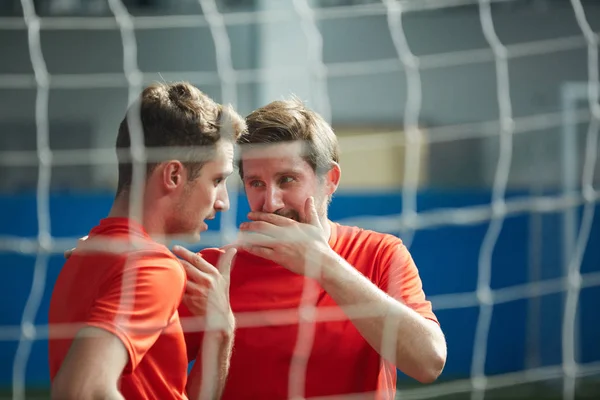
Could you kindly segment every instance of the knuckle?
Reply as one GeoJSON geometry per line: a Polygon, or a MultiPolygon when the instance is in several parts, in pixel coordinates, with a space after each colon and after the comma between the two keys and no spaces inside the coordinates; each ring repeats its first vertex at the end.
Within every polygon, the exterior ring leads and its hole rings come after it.
{"type": "Polygon", "coordinates": [[[196,270],[192,267],[185,265],[184,268],[186,273],[186,277],[188,281],[197,282],[199,278],[198,275],[198,271],[196,270]]]}
{"type": "Polygon", "coordinates": [[[207,287],[214,289],[216,286],[216,279],[213,277],[212,276],[208,276],[207,279],[207,287]]]}
{"type": "Polygon", "coordinates": [[[193,264],[197,266],[201,264],[201,260],[202,260],[200,256],[196,254],[195,254],[190,257],[193,264]]]}
{"type": "Polygon", "coordinates": [[[199,293],[201,291],[201,287],[199,285],[192,283],[193,284],[188,284],[188,292],[190,295],[194,295],[199,293]]]}

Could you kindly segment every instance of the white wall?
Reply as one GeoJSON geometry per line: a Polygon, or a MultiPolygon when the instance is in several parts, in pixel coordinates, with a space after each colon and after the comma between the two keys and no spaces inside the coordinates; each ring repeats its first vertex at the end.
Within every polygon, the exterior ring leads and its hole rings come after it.
{"type": "MultiPolygon", "coordinates": [[[[334,126],[399,127],[403,118],[406,95],[406,82],[402,69],[380,72],[367,64],[358,75],[339,76],[339,63],[376,61],[397,58],[384,14],[378,16],[321,20],[319,24],[323,38],[323,58],[334,75],[329,78],[327,88],[334,126]]],[[[324,88],[310,80],[310,41],[308,45],[300,21],[286,5],[292,17],[270,24],[235,25],[228,27],[234,68],[240,70],[268,69],[260,77],[269,84],[248,82],[238,84],[238,110],[246,113],[272,99],[296,92],[318,110],[326,110],[315,91],[324,88]],[[285,76],[280,79],[271,72],[275,69],[285,76]]],[[[435,127],[494,120],[498,118],[494,62],[469,63],[466,57],[462,65],[423,70],[421,122],[432,129],[431,137],[435,140],[435,127]]],[[[560,87],[565,82],[587,79],[587,62],[585,48],[511,59],[509,64],[511,101],[515,118],[560,112],[560,87]]],[[[160,79],[159,72],[167,79],[188,79],[184,71],[214,72],[216,68],[214,45],[208,27],[136,30],[139,68],[153,79],[160,79]]],[[[90,132],[56,132],[68,143],[74,135],[91,135],[90,146],[111,147],[127,100],[126,83],[122,77],[107,88],[52,90],[49,116],[57,125],[69,120],[90,126],[90,132]]],[[[49,71],[54,74],[76,74],[121,73],[123,60],[120,34],[114,30],[43,31],[42,46],[49,71]]],[[[477,9],[458,8],[408,14],[403,21],[411,50],[418,56],[489,47],[482,33],[477,9]]],[[[490,185],[493,179],[498,149],[496,140],[471,139],[433,145],[428,149],[430,182],[437,185],[490,185]]],[[[568,2],[549,1],[550,6],[546,12],[528,7],[494,7],[494,23],[501,41],[506,45],[581,34],[568,2]]],[[[533,181],[551,185],[558,183],[560,144],[558,128],[516,135],[514,144],[510,183],[517,186],[528,185],[533,181]],[[535,151],[541,159],[536,164],[530,151],[535,151]]],[[[13,30],[0,30],[0,74],[31,73],[26,32],[13,30]]],[[[35,94],[33,89],[6,89],[7,81],[0,79],[0,124],[30,123],[33,119],[35,94]]],[[[104,167],[95,171],[93,178],[94,184],[102,184],[114,178],[114,169],[104,167]]],[[[591,6],[586,4],[586,11],[593,28],[600,31],[600,5],[591,6]]],[[[219,83],[208,84],[196,81],[202,89],[219,101],[221,96],[219,83]]],[[[258,3],[264,9],[285,7],[280,1],[264,0],[258,3]]],[[[360,152],[348,152],[344,163],[352,164],[361,162],[360,152]]],[[[375,174],[398,175],[395,169],[371,171],[375,174]]]]}
{"type": "MultiPolygon", "coordinates": [[[[468,58],[463,58],[464,65],[422,70],[422,121],[427,125],[440,126],[496,120],[499,116],[496,87],[495,67],[493,62],[468,63],[468,58]]],[[[587,79],[587,52],[583,47],[579,49],[518,58],[509,60],[510,88],[513,116],[517,118],[561,111],[560,87],[566,81],[579,81],[587,79]]],[[[404,72],[390,72],[368,77],[346,77],[333,79],[329,87],[336,121],[381,124],[399,123],[403,117],[407,89],[404,72]]],[[[483,35],[477,9],[461,9],[409,14],[403,21],[409,45],[413,53],[424,58],[430,55],[449,52],[490,48],[483,35]]],[[[395,57],[395,51],[384,16],[332,21],[322,24],[325,40],[325,54],[327,63],[359,61],[395,57]]],[[[516,8],[494,7],[494,24],[500,40],[508,45],[582,34],[568,2],[548,2],[553,6],[545,11],[524,7],[516,8]]],[[[496,167],[498,148],[496,140],[465,140],[431,147],[431,179],[439,183],[472,184],[491,184],[496,167]]],[[[559,156],[560,152],[559,128],[521,134],[515,137],[510,183],[514,185],[527,185],[532,181],[555,185],[560,174],[559,156]],[[541,157],[540,164],[535,169],[531,154],[534,149],[541,157]]],[[[591,8],[588,1],[586,9],[588,20],[596,31],[600,30],[600,3],[591,8]]]]}

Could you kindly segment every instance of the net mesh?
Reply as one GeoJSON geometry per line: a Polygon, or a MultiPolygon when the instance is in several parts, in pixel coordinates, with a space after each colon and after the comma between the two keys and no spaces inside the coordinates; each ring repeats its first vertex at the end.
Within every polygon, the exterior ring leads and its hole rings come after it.
{"type": "MultiPolygon", "coordinates": [[[[594,189],[600,117],[598,66],[598,37],[591,27],[582,3],[577,0],[570,1],[581,35],[504,45],[496,32],[492,10],[493,3],[508,3],[512,1],[434,0],[408,1],[386,0],[379,2],[331,7],[317,7],[309,0],[293,0],[291,9],[282,10],[265,1],[260,11],[222,13],[214,0],[199,0],[202,17],[181,15],[133,16],[122,0],[108,0],[111,17],[38,17],[33,0],[21,0],[23,18],[0,17],[0,27],[4,30],[26,30],[33,74],[0,74],[0,90],[35,88],[36,152],[7,150],[0,153],[1,164],[8,167],[33,166],[38,168],[37,195],[38,237],[0,236],[0,252],[14,252],[36,256],[33,278],[20,326],[1,326],[0,338],[5,341],[18,339],[12,374],[13,396],[17,399],[25,398],[27,364],[34,341],[47,338],[49,327],[34,324],[44,290],[49,255],[61,253],[72,245],[74,238],[53,238],[50,226],[49,198],[52,166],[69,166],[81,164],[102,164],[113,155],[113,150],[100,149],[50,150],[48,109],[50,89],[128,88],[130,101],[136,98],[144,83],[156,79],[155,74],[139,70],[136,37],[137,31],[189,27],[207,27],[212,37],[216,58],[216,71],[198,71],[162,72],[163,78],[188,80],[199,86],[218,83],[221,91],[221,102],[238,106],[238,84],[263,83],[265,79],[278,79],[305,73],[304,67],[308,67],[311,105],[330,122],[333,112],[327,79],[402,72],[406,80],[406,105],[397,112],[403,115],[404,134],[393,138],[391,143],[405,146],[402,211],[399,215],[357,216],[338,222],[391,233],[399,232],[409,248],[415,231],[431,228],[489,223],[479,253],[476,291],[438,295],[431,298],[435,310],[478,307],[479,311],[473,345],[470,378],[399,391],[399,399],[421,399],[456,393],[470,393],[473,400],[483,399],[488,389],[563,377],[563,399],[574,399],[577,378],[600,373],[600,363],[578,364],[577,359],[577,308],[581,289],[600,285],[600,272],[581,274],[580,267],[588,242],[600,193],[594,189]],[[494,289],[491,284],[493,254],[506,217],[529,212],[548,213],[570,210],[583,205],[581,221],[573,233],[572,251],[567,252],[566,274],[561,277],[494,289]],[[562,365],[535,367],[513,373],[489,376],[485,373],[490,329],[494,307],[499,304],[564,292],[565,300],[562,333],[562,365]],[[418,212],[418,202],[420,150],[422,142],[436,143],[495,136],[499,139],[491,201],[487,204],[457,208],[442,208],[418,212]],[[533,131],[562,127],[566,116],[570,125],[588,123],[582,175],[576,178],[579,183],[561,193],[506,198],[515,136],[533,131]],[[511,95],[510,64],[514,59],[587,48],[588,74],[584,96],[573,96],[572,101],[588,100],[587,108],[515,117],[511,95]],[[482,122],[430,127],[426,140],[421,129],[422,90],[421,73],[426,70],[457,67],[490,62],[494,63],[498,118],[482,122]],[[49,74],[41,47],[39,30],[119,30],[123,49],[123,73],[49,74]],[[306,65],[267,70],[235,69],[227,26],[284,22],[299,19],[306,46],[306,65]],[[450,8],[476,4],[487,48],[415,56],[411,50],[402,18],[408,13],[450,8]],[[397,57],[386,59],[325,63],[321,25],[330,20],[384,15],[397,57]]],[[[311,347],[314,335],[313,288],[306,286],[301,307],[302,319],[295,352],[302,355],[311,347]]],[[[129,118],[132,136],[131,156],[134,161],[134,188],[144,181],[144,164],[147,156],[137,118],[129,118]]],[[[232,241],[236,234],[236,212],[223,213],[219,231],[203,235],[203,246],[215,246],[232,241]]],[[[391,145],[386,136],[373,134],[342,139],[344,151],[391,145]]],[[[289,379],[290,398],[302,398],[306,363],[292,362],[289,379]]],[[[317,316],[327,320],[371,314],[369,304],[346,310],[344,317],[335,310],[322,310],[317,316]]],[[[252,313],[239,315],[238,326],[252,326],[263,319],[252,313]]],[[[273,323],[287,324],[292,311],[277,311],[273,323]]],[[[231,209],[236,209],[237,185],[230,185],[231,209]]],[[[140,204],[139,191],[132,190],[132,204],[140,204]]]]}

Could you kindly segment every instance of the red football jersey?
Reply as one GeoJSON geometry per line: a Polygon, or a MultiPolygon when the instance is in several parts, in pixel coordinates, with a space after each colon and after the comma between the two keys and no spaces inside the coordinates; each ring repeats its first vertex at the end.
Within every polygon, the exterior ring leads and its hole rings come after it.
{"type": "MultiPolygon", "coordinates": [[[[361,398],[394,399],[396,387],[396,368],[380,356],[366,341],[329,295],[317,284],[278,265],[244,252],[238,252],[232,269],[230,294],[231,304],[238,322],[229,374],[222,400],[255,399],[287,399],[291,391],[296,393],[299,388],[305,397],[362,394],[361,398]],[[313,294],[309,301],[317,307],[316,322],[299,322],[298,310],[306,282],[312,284],[313,294]]],[[[407,249],[398,237],[332,223],[332,231],[329,243],[334,250],[379,287],[426,318],[438,322],[424,293],[418,271],[407,249]]],[[[189,359],[195,359],[202,344],[202,334],[197,332],[185,333],[189,359]]],[[[215,266],[222,250],[208,249],[199,253],[215,266]]],[[[179,312],[182,318],[191,314],[182,304],[179,312]]]]}
{"type": "Polygon", "coordinates": [[[125,218],[106,218],[88,234],[89,238],[78,247],[62,268],[53,290],[49,313],[50,334],[49,347],[50,376],[54,379],[73,341],[73,335],[67,338],[59,337],[62,323],[101,328],[117,336],[123,343],[129,355],[129,361],[121,378],[119,388],[126,399],[146,399],[177,400],[186,399],[185,388],[188,365],[184,338],[177,309],[181,301],[185,283],[185,271],[176,257],[164,246],[153,241],[139,224],[125,218]],[[83,251],[106,239],[125,248],[135,240],[136,250],[124,250],[120,253],[83,251]]]}

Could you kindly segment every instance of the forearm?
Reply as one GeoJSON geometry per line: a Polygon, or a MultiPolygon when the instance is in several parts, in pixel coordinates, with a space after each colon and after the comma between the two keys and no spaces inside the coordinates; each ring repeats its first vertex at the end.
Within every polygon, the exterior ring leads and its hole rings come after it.
{"type": "Polygon", "coordinates": [[[233,331],[227,333],[211,331],[207,331],[204,335],[202,347],[201,351],[197,355],[196,360],[188,377],[187,390],[189,400],[213,400],[220,399],[223,391],[229,370],[231,354],[234,340],[234,335],[233,331]]]}
{"type": "Polygon", "coordinates": [[[446,353],[445,340],[441,331],[435,322],[426,319],[410,308],[388,295],[336,254],[326,257],[320,280],[321,286],[343,310],[347,312],[354,325],[368,343],[383,357],[394,364],[402,372],[421,382],[430,382],[436,379],[445,365],[446,353]],[[354,310],[360,311],[358,315],[352,315],[354,310]]]}
{"type": "Polygon", "coordinates": [[[115,385],[115,387],[110,386],[92,388],[85,385],[77,384],[81,382],[73,381],[64,384],[59,381],[52,384],[51,393],[51,399],[63,400],[67,400],[71,399],[76,400],[126,400],[115,385]]]}
{"type": "MultiPolygon", "coordinates": [[[[125,400],[125,397],[121,394],[119,390],[115,388],[111,389],[113,390],[103,391],[97,392],[92,395],[91,400],[125,400]]],[[[87,397],[83,396],[77,396],[73,398],[76,399],[84,399],[87,397]]]]}
{"type": "Polygon", "coordinates": [[[78,332],[60,368],[52,382],[51,389],[51,399],[71,399],[94,400],[100,399],[111,400],[124,400],[123,396],[119,390],[119,379],[128,361],[129,357],[127,350],[119,338],[106,330],[94,327],[86,327],[78,332]]]}

